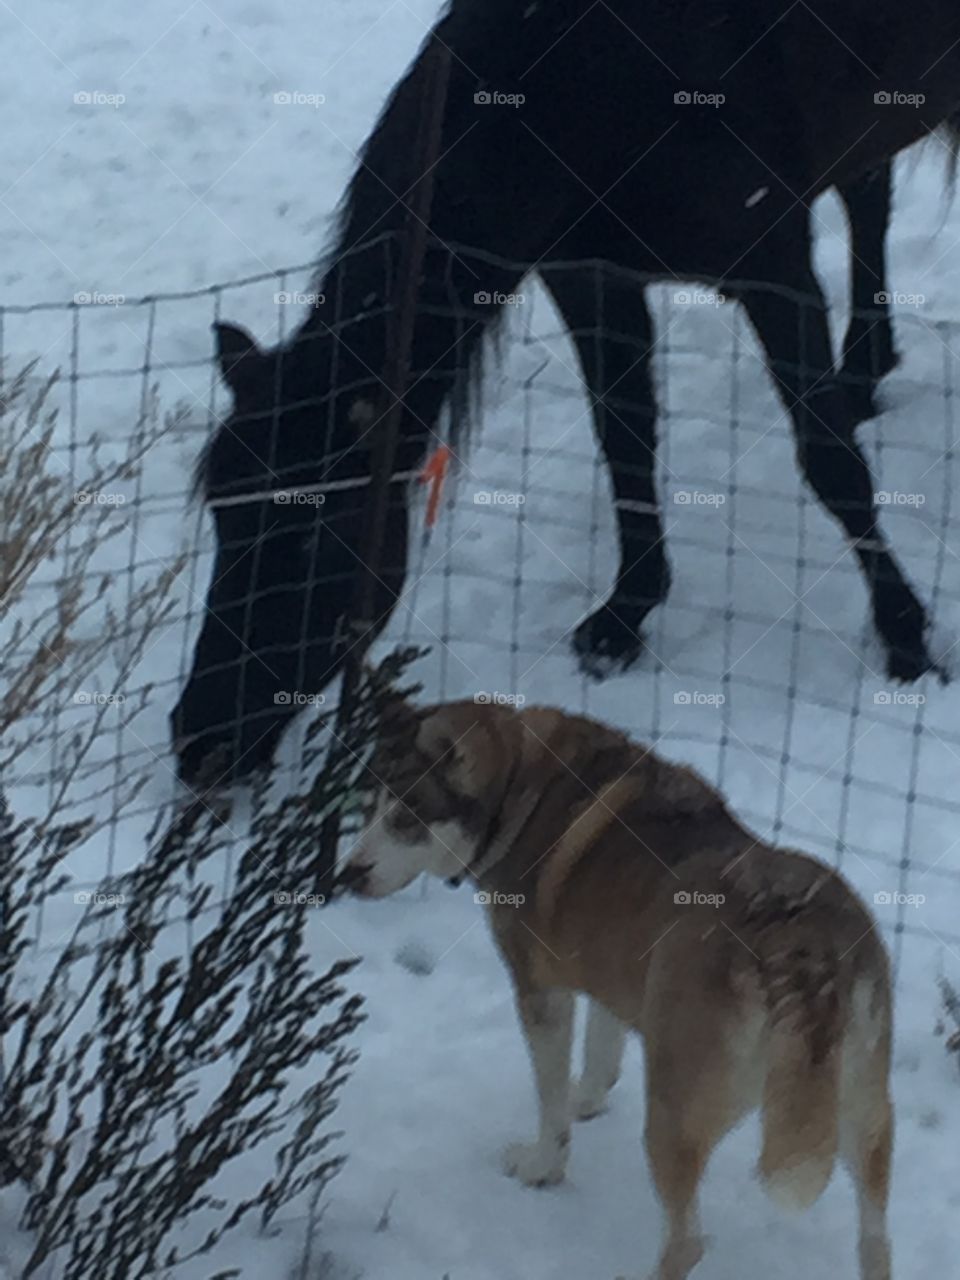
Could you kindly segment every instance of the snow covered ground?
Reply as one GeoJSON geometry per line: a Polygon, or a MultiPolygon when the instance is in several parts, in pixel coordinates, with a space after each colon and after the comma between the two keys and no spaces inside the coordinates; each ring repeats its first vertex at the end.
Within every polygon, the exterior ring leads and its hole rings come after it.
{"type": "MultiPolygon", "coordinates": [[[[502,691],[593,713],[649,739],[718,780],[756,829],[838,861],[864,894],[923,894],[921,906],[875,906],[898,963],[897,1164],[891,1222],[899,1280],[955,1275],[960,1244],[960,1076],[934,1032],[939,971],[960,979],[957,686],[920,685],[926,704],[900,704],[859,659],[879,669],[865,626],[865,593],[834,528],[801,492],[785,426],[742,316],[729,308],[678,307],[658,289],[653,310],[669,343],[660,356],[664,490],[675,586],[652,631],[657,663],[595,686],[579,676],[566,633],[606,593],[615,559],[611,510],[569,348],[543,295],[533,288],[477,444],[429,548],[415,553],[410,595],[383,644],[409,637],[435,646],[421,673],[428,698],[502,691]],[[521,507],[476,505],[475,492],[523,492],[521,507]],[[674,501],[689,489],[724,495],[721,506],[674,501]]],[[[141,295],[197,290],[310,260],[323,248],[330,215],[381,102],[436,14],[434,0],[273,5],[245,0],[223,14],[204,0],[82,6],[46,0],[0,8],[8,76],[0,203],[3,352],[13,369],[33,358],[79,376],[61,387],[62,464],[80,474],[90,433],[122,442],[141,402],[146,344],[165,408],[184,402],[190,419],[151,453],[139,489],[135,531],[106,549],[99,564],[125,570],[115,600],[184,545],[200,548],[180,587],[181,614],[151,651],[132,683],[155,686],[134,726],[97,747],[105,772],[116,753],[157,760],[143,812],[69,864],[80,885],[137,859],[149,813],[173,793],[165,723],[197,627],[210,560],[206,517],[187,502],[188,475],[211,406],[226,403],[211,382],[209,326],[216,307],[269,342],[277,337],[276,280],[134,307],[141,295]],[[66,303],[83,293],[129,300],[23,313],[32,302],[66,303]],[[274,103],[279,91],[325,102],[274,103]]],[[[647,1271],[657,1250],[660,1217],[642,1157],[641,1054],[635,1045],[610,1113],[576,1132],[569,1182],[557,1191],[530,1192],[500,1175],[497,1148],[532,1126],[533,1092],[507,984],[469,891],[415,886],[390,903],[337,905],[315,923],[317,966],[356,952],[369,1015],[358,1041],[363,1054],[336,1117],[351,1161],[331,1189],[323,1236],[347,1280],[592,1280],[647,1271]],[[414,946],[430,958],[432,972],[418,976],[397,959],[414,946]],[[390,1200],[388,1229],[374,1230],[390,1200]]],[[[899,325],[903,363],[886,385],[886,414],[863,430],[881,467],[880,489],[923,494],[923,506],[891,506],[884,523],[934,613],[947,649],[960,635],[960,527],[950,510],[952,422],[958,330],[935,323],[958,315],[960,205],[945,214],[937,143],[901,160],[891,255],[892,287],[927,300],[899,325]]],[[[705,1278],[854,1276],[852,1196],[841,1174],[809,1216],[784,1220],[750,1179],[757,1134],[749,1126],[721,1148],[704,1187],[704,1221],[716,1244],[701,1268],[705,1278]]],[[[38,735],[11,799],[22,813],[39,805],[64,732],[90,711],[72,704],[38,735]]],[[[215,1259],[253,1275],[283,1275],[304,1227],[291,1217],[279,1238],[234,1240],[215,1259]]],[[[831,196],[820,202],[819,268],[843,322],[847,265],[841,210],[831,196]]],[[[48,946],[69,927],[72,899],[44,921],[48,946]]]]}

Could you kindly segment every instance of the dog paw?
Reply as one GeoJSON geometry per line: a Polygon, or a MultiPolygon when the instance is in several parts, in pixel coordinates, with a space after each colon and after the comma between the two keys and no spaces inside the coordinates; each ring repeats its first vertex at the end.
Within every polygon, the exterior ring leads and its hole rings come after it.
{"type": "Polygon", "coordinates": [[[650,1276],[648,1280],[686,1280],[690,1273],[703,1258],[707,1240],[699,1235],[668,1243],[656,1269],[650,1276]]]}
{"type": "Polygon", "coordinates": [[[504,1171],[529,1186],[540,1187],[555,1185],[561,1182],[565,1176],[566,1154],[562,1149],[544,1150],[539,1143],[512,1143],[503,1152],[503,1163],[504,1171]]]}
{"type": "Polygon", "coordinates": [[[609,1106],[608,1096],[610,1090],[582,1079],[574,1084],[572,1102],[572,1114],[575,1119],[581,1121],[587,1121],[606,1112],[609,1106]]]}

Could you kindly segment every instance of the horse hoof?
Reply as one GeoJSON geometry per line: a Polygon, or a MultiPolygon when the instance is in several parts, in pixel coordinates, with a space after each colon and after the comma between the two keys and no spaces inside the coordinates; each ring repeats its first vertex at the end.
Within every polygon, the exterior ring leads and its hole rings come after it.
{"type": "Polygon", "coordinates": [[[916,646],[904,647],[891,647],[887,653],[887,674],[889,679],[899,683],[913,683],[928,674],[935,675],[941,685],[946,685],[950,680],[944,668],[933,660],[924,643],[916,646]]]}
{"type": "Polygon", "coordinates": [[[644,647],[638,629],[630,626],[607,605],[581,622],[574,634],[573,645],[581,671],[598,681],[627,670],[636,662],[644,647]]]}
{"type": "Polygon", "coordinates": [[[845,379],[876,383],[900,365],[901,359],[891,340],[881,337],[872,339],[869,333],[865,333],[847,342],[840,371],[841,382],[845,379]]]}

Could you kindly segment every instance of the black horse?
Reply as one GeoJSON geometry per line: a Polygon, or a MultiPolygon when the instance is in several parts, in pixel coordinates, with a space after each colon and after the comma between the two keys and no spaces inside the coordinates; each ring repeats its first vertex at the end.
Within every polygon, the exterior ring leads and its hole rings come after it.
{"type": "MultiPolygon", "coordinates": [[[[428,50],[440,42],[453,52],[396,467],[402,477],[421,460],[444,405],[453,402],[453,447],[470,419],[475,373],[500,310],[495,299],[515,293],[528,269],[540,273],[576,343],[618,506],[622,565],[609,601],[578,627],[574,641],[584,661],[631,661],[641,649],[640,625],[668,591],[669,575],[654,484],[656,406],[649,361],[656,340],[642,286],[649,278],[708,281],[746,307],[795,432],[799,465],[815,493],[842,527],[860,561],[891,678],[912,680],[935,667],[926,644],[927,615],[878,529],[871,473],[855,441],[854,428],[871,411],[874,383],[895,361],[888,315],[875,296],[882,286],[891,156],[946,121],[960,103],[960,11],[946,0],[922,0],[908,12],[893,0],[813,0],[777,18],[715,0],[615,0],[595,7],[564,0],[519,6],[512,0],[455,0],[385,107],[347,192],[335,244],[316,286],[322,298],[285,346],[266,353],[242,329],[217,325],[218,361],[235,401],[232,417],[212,436],[196,475],[216,522],[217,558],[190,678],[171,719],[182,777],[191,778],[212,747],[225,750],[226,776],[236,776],[267,760],[301,696],[321,690],[343,663],[343,625],[362,543],[370,444],[384,404],[382,374],[398,284],[398,241],[410,227],[404,197],[419,177],[412,143],[427,86],[428,50]],[[844,198],[853,228],[853,302],[842,372],[835,372],[826,305],[811,263],[811,202],[833,184],[844,198]],[[323,506],[270,495],[319,483],[326,487],[323,506]]],[[[405,577],[407,531],[405,486],[393,486],[374,609],[384,625],[405,577]]]]}

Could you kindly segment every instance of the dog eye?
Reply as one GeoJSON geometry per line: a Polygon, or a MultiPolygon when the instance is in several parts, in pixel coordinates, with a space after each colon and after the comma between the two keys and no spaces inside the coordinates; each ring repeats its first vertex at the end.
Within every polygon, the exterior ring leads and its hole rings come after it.
{"type": "Polygon", "coordinates": [[[410,833],[422,827],[422,822],[415,812],[402,802],[398,802],[392,817],[392,824],[399,833],[410,833]]]}
{"type": "Polygon", "coordinates": [[[371,786],[365,789],[361,789],[358,796],[357,805],[358,811],[362,821],[366,823],[370,821],[376,811],[378,798],[377,792],[375,788],[371,786]]]}

